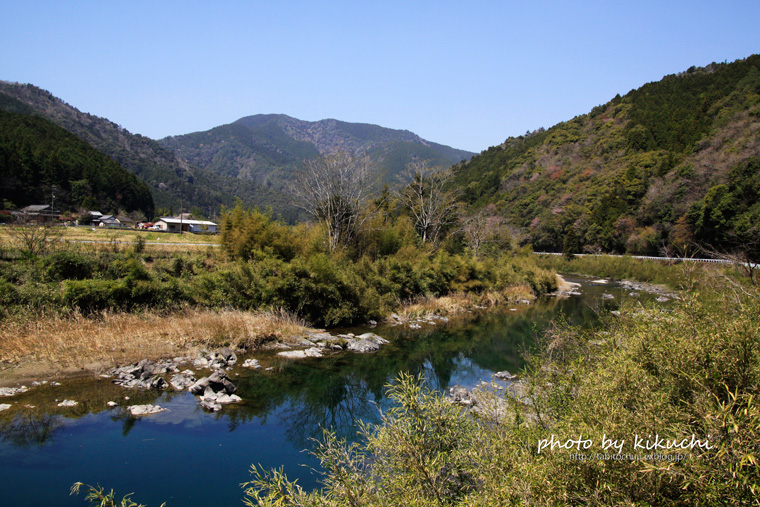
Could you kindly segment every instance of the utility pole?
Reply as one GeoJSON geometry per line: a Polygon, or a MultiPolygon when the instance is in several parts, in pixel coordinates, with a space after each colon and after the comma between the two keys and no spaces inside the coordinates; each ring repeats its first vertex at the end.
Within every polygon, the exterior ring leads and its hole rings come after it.
{"type": "Polygon", "coordinates": [[[182,235],[183,233],[183,215],[182,211],[183,205],[183,196],[181,196],[181,200],[180,211],[179,216],[180,214],[180,229],[179,234],[182,235]]]}
{"type": "Polygon", "coordinates": [[[55,185],[51,185],[51,206],[50,219],[52,224],[55,225],[54,222],[54,209],[55,189],[56,189],[55,185]]]}

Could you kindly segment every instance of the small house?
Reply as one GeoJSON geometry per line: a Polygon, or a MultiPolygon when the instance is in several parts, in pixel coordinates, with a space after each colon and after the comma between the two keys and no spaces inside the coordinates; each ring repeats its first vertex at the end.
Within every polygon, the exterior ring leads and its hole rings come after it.
{"type": "Polygon", "coordinates": [[[169,232],[178,232],[209,233],[216,233],[217,231],[218,224],[210,221],[188,219],[169,217],[163,217],[156,221],[153,228],[169,232]]]}
{"type": "Polygon", "coordinates": [[[57,222],[60,211],[54,209],[48,205],[29,205],[17,211],[12,212],[17,221],[24,222],[46,223],[57,222]]]}

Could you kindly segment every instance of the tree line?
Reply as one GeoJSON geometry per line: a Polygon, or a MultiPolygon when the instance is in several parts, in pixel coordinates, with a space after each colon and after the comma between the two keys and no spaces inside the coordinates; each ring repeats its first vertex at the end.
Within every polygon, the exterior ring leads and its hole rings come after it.
{"type": "Polygon", "coordinates": [[[0,110],[0,203],[4,209],[22,207],[31,204],[46,204],[51,202],[51,193],[55,187],[55,206],[68,212],[81,208],[114,213],[120,210],[126,212],[138,211],[150,217],[154,212],[154,204],[149,187],[135,175],[127,171],[116,162],[100,153],[85,142],[43,118],[7,112],[0,110]]]}

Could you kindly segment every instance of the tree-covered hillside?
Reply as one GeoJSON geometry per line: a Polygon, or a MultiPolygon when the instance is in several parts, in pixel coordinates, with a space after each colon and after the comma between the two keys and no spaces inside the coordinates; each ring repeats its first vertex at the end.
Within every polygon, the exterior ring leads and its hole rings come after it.
{"type": "Polygon", "coordinates": [[[525,231],[536,250],[600,251],[657,254],[665,248],[681,253],[697,245],[706,249],[732,250],[760,242],[760,103],[760,55],[727,64],[714,64],[667,77],[632,91],[571,120],[516,138],[511,138],[456,167],[456,182],[464,202],[480,207],[492,204],[525,231]]]}
{"type": "Polygon", "coordinates": [[[78,208],[96,209],[114,213],[118,211],[129,212],[138,211],[150,217],[154,212],[154,203],[148,186],[133,174],[80,139],[43,118],[0,110],[0,202],[18,207],[34,204],[49,204],[51,199],[51,188],[55,186],[56,199],[55,204],[57,209],[74,211],[78,208]]]}
{"type": "Polygon", "coordinates": [[[290,221],[294,220],[300,215],[286,195],[250,181],[244,181],[223,176],[192,166],[169,150],[163,148],[155,141],[138,134],[132,134],[118,125],[106,119],[82,112],[44,90],[29,84],[0,82],[0,110],[39,115],[79,137],[135,174],[149,185],[157,207],[178,210],[181,204],[186,209],[196,209],[205,214],[216,214],[222,206],[233,206],[239,197],[247,206],[270,207],[275,213],[290,221]]]}
{"type": "Polygon", "coordinates": [[[408,131],[389,129],[375,125],[344,122],[332,119],[315,122],[302,121],[285,115],[270,114],[244,117],[230,124],[219,126],[208,131],[164,138],[159,143],[190,163],[216,173],[244,180],[248,180],[277,189],[285,189],[305,160],[340,151],[367,154],[375,164],[380,182],[393,183],[410,162],[426,160],[430,165],[448,167],[470,157],[472,153],[429,142],[408,131]]]}

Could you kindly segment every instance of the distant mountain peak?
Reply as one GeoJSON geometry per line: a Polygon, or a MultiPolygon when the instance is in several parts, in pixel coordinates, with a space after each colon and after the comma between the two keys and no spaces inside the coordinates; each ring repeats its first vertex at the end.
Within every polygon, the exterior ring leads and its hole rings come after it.
{"type": "Polygon", "coordinates": [[[379,168],[379,179],[393,183],[396,176],[408,163],[417,160],[427,160],[433,165],[449,166],[471,157],[473,153],[430,142],[407,130],[392,129],[369,123],[353,123],[331,118],[314,121],[306,121],[283,114],[258,114],[243,117],[232,123],[201,132],[164,138],[158,142],[193,164],[218,173],[242,179],[248,179],[277,188],[284,188],[305,159],[342,150],[369,155],[379,168]]]}

